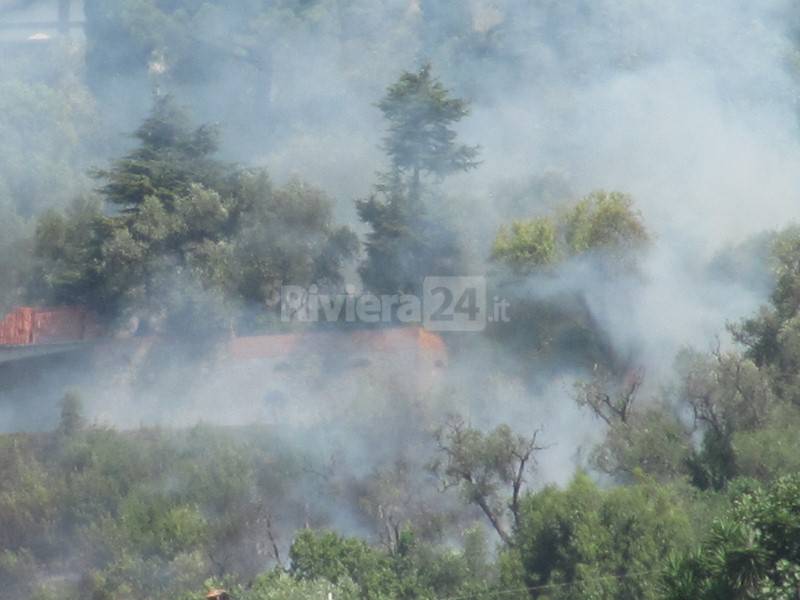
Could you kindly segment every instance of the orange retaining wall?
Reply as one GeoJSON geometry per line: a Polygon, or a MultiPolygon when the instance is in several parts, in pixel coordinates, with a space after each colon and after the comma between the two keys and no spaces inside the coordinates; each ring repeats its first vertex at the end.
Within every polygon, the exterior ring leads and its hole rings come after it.
{"type": "Polygon", "coordinates": [[[0,345],[29,345],[76,342],[97,337],[99,333],[99,329],[95,321],[86,310],[76,307],[46,308],[17,307],[0,321],[0,345]]]}

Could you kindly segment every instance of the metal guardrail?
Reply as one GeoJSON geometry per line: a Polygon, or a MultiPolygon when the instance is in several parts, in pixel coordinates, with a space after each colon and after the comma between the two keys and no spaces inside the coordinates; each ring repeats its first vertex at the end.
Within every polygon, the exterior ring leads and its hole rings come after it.
{"type": "Polygon", "coordinates": [[[35,345],[12,345],[0,346],[0,364],[50,355],[59,354],[75,351],[91,345],[90,341],[80,341],[82,342],[59,343],[35,345]]]}
{"type": "Polygon", "coordinates": [[[85,21],[71,21],[67,22],[47,21],[0,21],[0,30],[56,30],[81,28],[85,26],[85,21]]]}

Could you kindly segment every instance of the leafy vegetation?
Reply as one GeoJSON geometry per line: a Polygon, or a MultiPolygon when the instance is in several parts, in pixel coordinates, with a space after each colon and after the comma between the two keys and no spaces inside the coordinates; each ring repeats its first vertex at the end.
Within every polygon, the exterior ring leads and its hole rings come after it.
{"type": "MultiPolygon", "coordinates": [[[[240,368],[269,389],[263,402],[298,412],[322,398],[333,400],[313,427],[304,413],[267,425],[134,426],[138,399],[161,382],[114,382],[101,392],[105,404],[131,393],[127,428],[113,428],[85,410],[81,393],[68,390],[39,432],[0,433],[0,598],[197,599],[221,589],[234,600],[709,599],[796,599],[800,581],[800,227],[739,240],[707,270],[682,265],[694,277],[717,276],[771,291],[765,306],[732,322],[708,351],[687,347],[646,371],[640,346],[623,339],[627,323],[601,318],[596,307],[613,303],[634,314],[630,292],[646,284],[658,230],[626,192],[598,190],[575,196],[567,176],[529,172],[489,190],[470,184],[484,154],[470,140],[471,105],[487,120],[487,96],[503,97],[501,118],[523,126],[511,92],[532,85],[552,103],[567,102],[563,81],[598,82],[597,35],[587,24],[600,13],[605,43],[632,26],[607,4],[515,3],[520,19],[503,18],[500,7],[471,3],[314,0],[246,1],[235,11],[219,0],[86,0],[86,54],[65,38],[41,48],[42,70],[20,55],[0,64],[0,314],[17,303],[88,307],[113,338],[142,337],[216,350],[233,334],[282,332],[278,299],[282,283],[339,292],[352,282],[375,294],[419,293],[425,275],[486,275],[490,298],[511,300],[511,321],[491,320],[484,335],[419,338],[420,349],[386,382],[378,377],[381,349],[365,346],[360,357],[345,356],[334,337],[299,367],[288,356],[240,368]],[[274,177],[259,157],[274,160],[291,133],[307,134],[309,165],[360,152],[341,140],[333,154],[316,125],[345,110],[347,96],[323,92],[331,69],[341,69],[343,86],[368,95],[383,126],[364,117],[385,163],[374,179],[363,172],[349,173],[363,197],[341,199],[297,175],[274,177]],[[566,420],[554,436],[505,399],[516,388],[527,406],[548,393],[540,408],[566,420]],[[547,465],[545,452],[574,440],[575,409],[592,427],[568,460],[547,465]],[[119,114],[152,95],[152,106],[125,146],[113,136],[142,114],[119,114]],[[313,42],[315,69],[298,68],[290,59],[295,38],[313,42]],[[384,80],[385,58],[434,58],[384,80]],[[451,362],[429,360],[427,341],[447,344],[451,362]],[[205,118],[223,113],[224,125],[196,124],[181,101],[205,118]],[[280,390],[286,372],[303,383],[303,394],[280,390]],[[328,375],[339,370],[358,380],[356,393],[328,375]],[[487,210],[471,215],[470,193],[480,196],[487,210]],[[358,52],[371,56],[363,70],[349,66],[358,52]],[[225,99],[205,102],[203,84],[225,99]],[[563,18],[572,24],[566,33],[549,27],[563,18]],[[480,65],[486,79],[479,82],[467,65],[480,65]],[[340,54],[325,54],[333,38],[340,54]],[[388,20],[385,28],[362,26],[388,20]]],[[[10,387],[64,391],[53,357],[43,359],[45,376],[0,364],[0,401],[10,387]]],[[[662,60],[656,48],[624,38],[602,55],[622,74],[662,60]]],[[[168,370],[186,357],[169,344],[143,358],[135,352],[123,369],[168,370]]],[[[157,399],[169,403],[187,371],[202,384],[216,357],[210,351],[207,362],[190,362],[157,399]]],[[[644,329],[669,328],[670,307],[658,305],[644,329]]],[[[212,400],[225,408],[239,390],[219,385],[212,400]]],[[[488,166],[504,180],[514,160],[488,166]]],[[[313,167],[300,161],[305,177],[318,179],[313,167]]]]}
{"type": "Polygon", "coordinates": [[[141,145],[107,169],[94,173],[104,184],[99,191],[110,210],[106,212],[94,201],[77,200],[65,214],[50,211],[39,219],[35,238],[40,267],[37,292],[40,297],[59,303],[81,303],[113,318],[135,317],[153,330],[186,330],[184,324],[202,311],[211,333],[231,328],[235,304],[261,306],[263,312],[282,282],[305,286],[313,282],[338,285],[342,264],[355,255],[358,242],[349,228],[333,226],[331,205],[324,193],[296,179],[276,190],[264,170],[242,169],[215,160],[216,134],[212,127],[192,128],[183,113],[166,97],[158,99],[152,113],[134,134],[141,145]]]}
{"type": "Polygon", "coordinates": [[[617,192],[597,191],[551,214],[515,221],[500,227],[493,241],[490,257],[492,268],[490,274],[494,293],[514,300],[510,324],[494,323],[492,332],[504,346],[510,347],[530,361],[538,361],[547,372],[547,365],[570,363],[582,368],[595,369],[600,366],[618,378],[635,367],[628,358],[617,354],[609,338],[610,332],[597,321],[590,305],[591,288],[576,284],[576,280],[598,281],[598,287],[610,281],[622,286],[641,276],[638,265],[645,256],[652,237],[629,195],[617,192]],[[543,291],[532,294],[533,287],[543,291]]]}
{"type": "Polygon", "coordinates": [[[646,245],[650,237],[640,215],[634,207],[632,197],[622,193],[597,191],[590,194],[555,218],[549,217],[540,217],[525,221],[514,221],[510,227],[501,226],[492,248],[492,259],[510,268],[517,273],[527,274],[560,261],[587,254],[596,253],[610,261],[625,262],[631,259],[633,253],[646,245]]]}
{"type": "Polygon", "coordinates": [[[359,271],[365,285],[377,293],[419,292],[424,274],[451,275],[456,273],[459,260],[455,237],[430,204],[438,199],[431,188],[431,179],[440,180],[453,173],[477,167],[478,148],[459,144],[453,126],[468,114],[468,105],[463,100],[453,97],[433,75],[430,65],[425,65],[417,73],[406,72],[389,89],[378,105],[390,127],[383,146],[390,163],[389,170],[380,174],[375,194],[368,199],[357,202],[359,217],[372,228],[366,239],[366,260],[359,271]]]}

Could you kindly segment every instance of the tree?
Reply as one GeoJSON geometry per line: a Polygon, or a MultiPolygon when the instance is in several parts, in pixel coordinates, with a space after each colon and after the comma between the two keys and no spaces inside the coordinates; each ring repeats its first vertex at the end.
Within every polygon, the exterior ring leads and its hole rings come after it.
{"type": "MultiPolygon", "coordinates": [[[[638,398],[642,382],[642,373],[629,374],[622,382],[600,371],[591,380],[576,384],[576,399],[579,405],[587,408],[608,426],[604,441],[593,451],[593,465],[623,480],[629,480],[642,471],[663,481],[687,474],[700,489],[721,489],[740,472],[736,436],[744,443],[743,448],[764,442],[753,433],[761,431],[776,414],[791,415],[779,407],[766,375],[748,359],[734,352],[722,352],[718,348],[707,355],[686,348],[676,359],[677,383],[672,390],[674,403],[651,401],[643,404],[638,398]],[[681,412],[691,418],[691,424],[676,415],[681,412]]],[[[750,473],[758,471],[751,454],[749,458],[750,473]]],[[[764,431],[762,438],[772,435],[764,431]]]]}
{"type": "Polygon", "coordinates": [[[55,37],[35,53],[23,52],[15,53],[14,60],[5,60],[0,67],[0,138],[4,139],[0,152],[0,206],[9,201],[9,206],[24,219],[33,218],[47,208],[61,208],[72,198],[86,188],[89,183],[83,175],[87,162],[98,155],[98,142],[102,141],[95,100],[82,81],[83,59],[82,52],[76,52],[72,42],[55,37]]]}
{"type": "Polygon", "coordinates": [[[800,261],[800,228],[795,226],[788,228],[775,237],[772,248],[773,268],[775,275],[775,285],[768,305],[762,307],[756,315],[730,327],[733,336],[745,349],[745,356],[767,373],[774,391],[781,397],[791,402],[800,404],[800,334],[800,261]]]}
{"type": "Polygon", "coordinates": [[[30,224],[20,217],[11,203],[10,198],[4,198],[0,191],[0,279],[3,283],[0,287],[0,315],[4,315],[6,310],[18,303],[24,296],[25,287],[29,282],[33,268],[30,224]]]}
{"type": "Polygon", "coordinates": [[[236,229],[241,210],[232,193],[235,171],[210,157],[216,149],[216,130],[211,127],[192,128],[187,116],[166,96],[157,99],[151,113],[134,134],[140,145],[106,170],[97,170],[92,174],[106,183],[99,190],[111,214],[107,214],[93,201],[76,201],[65,216],[51,212],[39,221],[36,235],[37,253],[42,260],[42,293],[65,303],[83,303],[113,318],[133,307],[149,318],[160,313],[161,296],[164,291],[187,283],[192,279],[190,271],[198,250],[210,243],[219,244],[236,229]]]}
{"type": "Polygon", "coordinates": [[[74,392],[67,392],[61,402],[61,410],[58,431],[61,435],[69,437],[73,435],[85,427],[86,423],[83,414],[82,400],[78,394],[74,392]]]}
{"type": "Polygon", "coordinates": [[[527,495],[521,505],[520,524],[515,533],[515,545],[508,553],[515,555],[521,566],[524,584],[531,589],[529,597],[556,600],[571,598],[586,598],[639,600],[659,598],[658,573],[663,562],[675,551],[685,551],[692,538],[690,524],[681,498],[671,489],[648,483],[602,490],[584,474],[579,473],[563,491],[550,486],[537,493],[527,495]]]}
{"type": "Polygon", "coordinates": [[[412,204],[420,201],[422,180],[425,176],[441,178],[458,171],[466,171],[477,167],[478,148],[456,143],[457,134],[451,127],[469,113],[468,105],[464,100],[451,97],[440,81],[433,77],[430,64],[425,64],[416,73],[404,72],[396,83],[390,86],[378,106],[389,123],[388,135],[384,140],[384,148],[390,160],[392,175],[400,178],[412,204]]]}
{"type": "Polygon", "coordinates": [[[360,219],[372,228],[365,243],[367,256],[360,272],[365,283],[373,292],[392,293],[417,290],[425,274],[447,275],[454,271],[457,254],[454,235],[438,216],[432,214],[425,194],[430,180],[440,180],[454,172],[467,171],[476,167],[477,147],[459,144],[453,125],[468,114],[468,104],[463,100],[451,97],[440,81],[433,77],[430,65],[424,65],[418,72],[404,72],[395,84],[391,85],[378,106],[390,125],[383,146],[390,163],[388,171],[381,174],[373,195],[369,199],[357,201],[356,206],[360,219]]]}
{"type": "Polygon", "coordinates": [[[78,197],[62,212],[51,209],[42,214],[37,221],[34,236],[34,250],[36,261],[36,270],[28,289],[28,295],[41,301],[51,301],[58,304],[83,304],[91,307],[108,299],[104,291],[112,286],[101,285],[103,262],[101,239],[107,232],[108,224],[102,212],[100,204],[96,200],[78,197]]]}
{"type": "Polygon", "coordinates": [[[153,331],[170,330],[205,338],[227,333],[237,320],[235,305],[244,305],[261,317],[267,312],[267,303],[282,283],[297,285],[337,285],[341,280],[340,268],[357,250],[357,238],[348,228],[334,226],[330,199],[322,192],[295,179],[280,189],[274,189],[264,169],[244,169],[215,160],[216,132],[212,126],[192,127],[187,117],[167,98],[158,98],[152,112],[135,134],[140,145],[106,170],[94,172],[105,183],[99,190],[109,210],[107,214],[95,201],[77,201],[65,215],[54,212],[44,215],[37,224],[36,247],[40,265],[36,295],[68,304],[83,303],[110,318],[135,316],[153,331]]]}
{"type": "Polygon", "coordinates": [[[735,463],[737,476],[751,478],[764,482],[771,482],[783,475],[800,471],[800,436],[796,435],[800,427],[800,408],[792,404],[781,403],[772,407],[761,426],[757,429],[738,431],[733,434],[731,445],[735,450],[735,463]]]}
{"type": "Polygon", "coordinates": [[[420,543],[412,530],[406,529],[401,533],[398,546],[390,553],[367,545],[364,541],[352,538],[345,538],[331,532],[302,531],[296,537],[290,552],[291,562],[289,573],[299,582],[328,582],[346,589],[357,587],[360,598],[411,600],[419,598],[437,598],[455,596],[480,596],[489,592],[491,574],[485,563],[485,549],[482,537],[474,532],[468,534],[468,551],[461,552],[420,543]]]}
{"type": "Polygon", "coordinates": [[[613,345],[611,335],[596,318],[592,301],[593,288],[583,285],[587,276],[583,270],[602,281],[621,282],[638,277],[637,262],[650,237],[639,213],[628,195],[617,192],[595,191],[571,206],[551,214],[520,220],[501,226],[494,240],[490,257],[494,267],[491,280],[492,293],[510,300],[511,323],[496,322],[490,325],[490,331],[524,357],[523,362],[535,361],[559,370],[566,364],[591,369],[598,365],[620,377],[633,367],[630,356],[620,355],[613,345]],[[537,290],[545,290],[544,294],[532,293],[534,283],[537,290]]]}
{"type": "Polygon", "coordinates": [[[529,437],[517,435],[505,424],[486,434],[467,426],[460,417],[451,417],[444,426],[437,430],[435,437],[439,455],[431,465],[431,469],[441,480],[445,488],[455,487],[459,489],[468,503],[476,505],[482,511],[504,543],[511,545],[513,538],[507,527],[507,518],[510,513],[514,529],[519,525],[521,496],[525,488],[527,475],[535,466],[535,452],[545,448],[537,444],[538,431],[529,437]]]}
{"type": "Polygon", "coordinates": [[[696,427],[703,435],[700,449],[691,458],[689,465],[693,480],[698,487],[719,489],[737,474],[736,453],[732,437],[738,432],[754,431],[762,427],[775,403],[775,399],[765,374],[750,360],[735,353],[724,353],[717,349],[707,356],[687,349],[679,355],[676,361],[680,382],[677,396],[690,409],[696,427]]]}
{"type": "Polygon", "coordinates": [[[611,252],[614,258],[623,259],[626,253],[640,248],[649,241],[650,237],[642,221],[640,213],[633,207],[633,200],[629,195],[618,192],[595,191],[587,196],[564,215],[564,229],[565,243],[571,254],[575,255],[590,251],[611,252]]]}
{"type": "Polygon", "coordinates": [[[394,590],[396,582],[389,556],[371,548],[362,540],[343,538],[332,532],[316,532],[306,529],[297,536],[290,550],[291,567],[290,572],[294,577],[302,581],[325,580],[335,584],[342,582],[353,581],[359,588],[363,597],[379,597],[394,590]]]}
{"type": "Polygon", "coordinates": [[[384,468],[377,468],[365,479],[359,503],[365,512],[372,518],[379,542],[390,552],[397,553],[402,545],[403,535],[407,530],[412,529],[421,541],[441,540],[446,524],[457,519],[457,510],[436,501],[440,499],[435,486],[420,485],[417,465],[401,459],[384,468]]]}
{"type": "Polygon", "coordinates": [[[357,587],[350,580],[342,580],[337,584],[333,584],[325,580],[298,580],[285,573],[274,571],[258,577],[249,585],[240,589],[231,590],[232,597],[243,600],[331,600],[356,600],[360,598],[357,587]]]}
{"type": "Polygon", "coordinates": [[[800,480],[795,474],[781,478],[767,489],[752,487],[736,497],[724,516],[713,523],[711,533],[697,552],[686,553],[671,562],[664,575],[664,597],[670,600],[708,600],[722,598],[737,599],[791,600],[800,593],[800,547],[797,542],[800,531],[800,480]]]}
{"type": "Polygon", "coordinates": [[[514,273],[525,275],[576,257],[594,254],[606,259],[609,267],[620,261],[629,265],[638,251],[645,247],[650,237],[639,213],[634,207],[632,197],[620,192],[594,191],[563,212],[552,217],[539,217],[528,220],[514,221],[510,227],[502,225],[493,243],[491,259],[510,268],[514,273]]]}
{"type": "Polygon", "coordinates": [[[251,171],[242,174],[240,183],[243,196],[249,208],[235,239],[232,260],[234,265],[236,292],[246,301],[263,305],[281,284],[294,285],[305,285],[313,282],[319,286],[335,286],[341,283],[341,270],[345,262],[355,255],[359,246],[358,238],[348,227],[335,225],[333,221],[332,201],[323,191],[293,177],[282,187],[274,190],[265,171],[251,171]]]}
{"type": "Polygon", "coordinates": [[[601,371],[595,373],[591,380],[578,382],[575,387],[577,404],[590,411],[607,426],[604,439],[592,452],[591,460],[593,466],[623,482],[631,482],[644,473],[663,482],[685,474],[691,447],[690,433],[669,407],[662,403],[650,401],[643,404],[639,397],[644,380],[643,371],[633,371],[621,383],[608,374],[601,371]]]}
{"type": "Polygon", "coordinates": [[[205,124],[194,129],[186,112],[178,106],[170,96],[156,96],[151,112],[133,135],[140,145],[124,157],[115,161],[109,169],[101,169],[93,172],[94,177],[105,182],[100,189],[106,201],[126,213],[138,212],[149,198],[155,198],[168,211],[173,210],[179,199],[187,194],[192,185],[199,185],[222,192],[225,175],[230,175],[224,164],[214,159],[213,155],[218,149],[219,130],[214,126],[205,124]]]}
{"type": "Polygon", "coordinates": [[[557,258],[557,235],[555,225],[551,219],[543,217],[524,221],[515,221],[508,227],[502,225],[495,239],[492,248],[491,259],[506,264],[516,272],[526,272],[552,264],[557,258]]]}

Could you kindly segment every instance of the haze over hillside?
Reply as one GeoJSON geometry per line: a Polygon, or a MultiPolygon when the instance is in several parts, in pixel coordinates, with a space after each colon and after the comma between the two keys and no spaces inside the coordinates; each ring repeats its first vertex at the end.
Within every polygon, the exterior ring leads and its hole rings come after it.
{"type": "Polygon", "coordinates": [[[456,598],[793,598],[799,580],[797,479],[798,365],[800,133],[798,129],[800,11],[791,3],[480,0],[249,0],[245,2],[166,0],[0,0],[0,549],[0,598],[456,598]]]}

